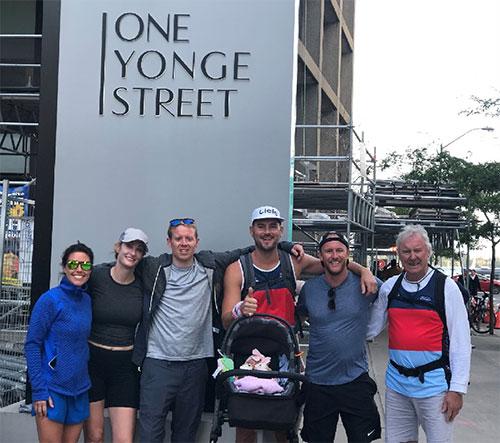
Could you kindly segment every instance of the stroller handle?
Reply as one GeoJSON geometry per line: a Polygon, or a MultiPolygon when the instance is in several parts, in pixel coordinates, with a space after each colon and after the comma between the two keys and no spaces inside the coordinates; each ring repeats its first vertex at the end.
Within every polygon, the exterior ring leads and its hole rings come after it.
{"type": "Polygon", "coordinates": [[[247,321],[251,321],[252,318],[269,318],[275,320],[283,325],[288,331],[289,335],[292,339],[293,344],[296,352],[298,352],[298,344],[293,329],[287,321],[280,317],[276,316],[272,314],[266,314],[256,313],[251,316],[243,316],[235,319],[226,332],[221,348],[225,348],[227,342],[227,338],[230,337],[233,330],[240,322],[247,321]]]}

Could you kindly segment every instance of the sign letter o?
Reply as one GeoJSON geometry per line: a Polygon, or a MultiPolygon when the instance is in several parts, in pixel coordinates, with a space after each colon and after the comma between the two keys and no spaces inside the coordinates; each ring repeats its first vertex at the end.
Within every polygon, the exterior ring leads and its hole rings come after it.
{"type": "Polygon", "coordinates": [[[117,35],[121,40],[130,42],[136,40],[141,37],[144,31],[144,23],[141,17],[136,14],[131,12],[127,12],[119,16],[115,23],[115,31],[117,35]],[[138,29],[135,36],[124,36],[121,28],[122,24],[122,20],[128,16],[135,17],[138,25],[138,29]]]}
{"type": "Polygon", "coordinates": [[[166,68],[166,62],[165,58],[160,52],[153,50],[143,52],[138,59],[137,64],[138,70],[143,77],[150,79],[155,79],[162,75],[164,72],[166,68]],[[160,63],[160,67],[159,72],[155,75],[148,75],[144,72],[143,65],[143,60],[147,54],[155,54],[159,57],[160,63]]]}

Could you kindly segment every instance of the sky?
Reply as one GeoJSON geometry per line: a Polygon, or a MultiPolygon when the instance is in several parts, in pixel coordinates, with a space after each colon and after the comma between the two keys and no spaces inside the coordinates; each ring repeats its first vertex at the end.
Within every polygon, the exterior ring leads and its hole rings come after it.
{"type": "MultiPolygon", "coordinates": [[[[445,145],[470,129],[487,126],[495,128],[493,132],[475,130],[448,146],[450,154],[475,162],[500,161],[500,118],[468,117],[458,114],[472,105],[470,96],[491,97],[500,96],[500,0],[356,0],[355,26],[353,120],[358,135],[363,133],[366,147],[371,150],[376,147],[377,158],[382,159],[391,151],[403,151],[407,148],[426,147],[437,150],[440,144],[445,145]]],[[[390,178],[394,173],[377,171],[378,178],[390,178]]]]}

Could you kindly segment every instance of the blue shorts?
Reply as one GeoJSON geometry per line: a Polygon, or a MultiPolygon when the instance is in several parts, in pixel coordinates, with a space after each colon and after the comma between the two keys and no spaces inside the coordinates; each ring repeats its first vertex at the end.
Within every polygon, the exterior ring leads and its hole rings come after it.
{"type": "MultiPolygon", "coordinates": [[[[86,390],[84,393],[74,396],[62,394],[49,390],[49,394],[53,401],[54,407],[52,408],[47,405],[47,417],[51,420],[59,423],[71,425],[80,423],[86,420],[89,416],[89,406],[88,393],[86,390]]],[[[32,415],[36,416],[34,409],[32,409],[32,415]]]]}

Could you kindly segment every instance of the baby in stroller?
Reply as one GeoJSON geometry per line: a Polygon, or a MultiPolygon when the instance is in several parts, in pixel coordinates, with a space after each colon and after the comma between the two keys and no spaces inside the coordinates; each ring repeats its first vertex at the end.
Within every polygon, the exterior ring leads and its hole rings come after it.
{"type": "Polygon", "coordinates": [[[242,317],[236,320],[228,330],[220,350],[223,357],[233,362],[235,368],[217,374],[215,411],[212,426],[211,441],[215,442],[222,433],[222,423],[227,422],[232,426],[253,429],[263,429],[281,431],[286,431],[289,441],[298,441],[297,429],[301,405],[300,392],[300,383],[306,379],[300,373],[300,353],[295,335],[289,324],[281,318],[265,314],[256,314],[251,317],[242,317]]]}
{"type": "MultiPolygon", "coordinates": [[[[246,375],[233,381],[237,391],[260,394],[274,394],[283,392],[283,387],[279,384],[278,379],[273,378],[271,379],[261,378],[251,375],[246,375]]],[[[240,366],[240,369],[263,371],[271,371],[269,365],[272,358],[264,356],[258,349],[253,349],[252,354],[247,359],[244,364],[240,366]]],[[[287,379],[281,379],[281,383],[286,383],[287,379]]],[[[282,370],[281,366],[278,370],[282,370]]]]}

